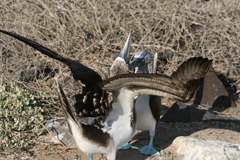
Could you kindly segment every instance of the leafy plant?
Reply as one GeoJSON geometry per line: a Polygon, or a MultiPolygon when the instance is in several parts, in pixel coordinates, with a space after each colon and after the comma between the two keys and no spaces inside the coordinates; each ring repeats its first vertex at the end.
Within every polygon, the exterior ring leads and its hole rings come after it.
{"type": "Polygon", "coordinates": [[[44,121],[44,108],[47,104],[43,102],[46,101],[46,98],[36,94],[32,93],[28,90],[20,87],[10,85],[12,86],[0,86],[0,149],[4,150],[7,149],[27,149],[32,146],[34,142],[33,140],[36,136],[40,135],[43,131],[42,125],[44,121]]]}

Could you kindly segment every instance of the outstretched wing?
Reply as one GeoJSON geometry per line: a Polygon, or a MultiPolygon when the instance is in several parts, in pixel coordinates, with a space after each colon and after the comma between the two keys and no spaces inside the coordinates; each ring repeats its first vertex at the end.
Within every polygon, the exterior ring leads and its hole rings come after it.
{"type": "MultiPolygon", "coordinates": [[[[150,89],[158,90],[166,93],[167,98],[168,96],[173,97],[179,99],[183,99],[185,94],[186,90],[182,85],[183,84],[174,81],[169,77],[165,75],[147,74],[142,74],[136,73],[138,74],[124,74],[115,76],[104,81],[103,82],[103,89],[108,91],[112,91],[117,90],[124,87],[135,88],[142,91],[144,90],[146,91],[145,95],[156,95],[156,93],[151,93],[150,89]]],[[[162,96],[164,95],[159,95],[162,96]]]]}
{"type": "Polygon", "coordinates": [[[86,88],[91,88],[91,89],[97,84],[102,81],[102,79],[100,75],[98,73],[82,64],[79,61],[64,57],[54,51],[49,49],[34,41],[30,39],[24,37],[15,33],[2,30],[0,30],[0,32],[1,32],[15,38],[20,41],[28,45],[37,50],[41,53],[48,56],[49,57],[57,60],[65,64],[70,68],[72,73],[75,80],[80,80],[84,85],[85,83],[86,88]]]}
{"type": "Polygon", "coordinates": [[[185,84],[189,83],[189,81],[196,80],[204,77],[206,73],[207,73],[209,69],[212,64],[212,60],[208,60],[208,58],[197,57],[193,57],[182,63],[175,72],[173,72],[171,76],[172,78],[177,80],[180,81],[185,84]]]}
{"type": "Polygon", "coordinates": [[[192,98],[198,87],[200,87],[202,79],[204,78],[206,74],[209,70],[212,65],[212,60],[210,60],[207,58],[197,57],[193,57],[182,63],[175,72],[173,72],[171,76],[173,80],[176,80],[183,83],[188,89],[188,95],[185,97],[189,97],[186,99],[190,100],[192,98]]]}
{"type": "Polygon", "coordinates": [[[164,92],[164,95],[160,94],[158,96],[165,96],[171,98],[175,98],[184,101],[188,101],[193,95],[194,90],[198,85],[196,80],[202,79],[208,71],[211,65],[212,61],[206,58],[198,57],[194,57],[196,58],[191,58],[183,63],[177,70],[177,71],[173,73],[171,77],[165,75],[155,74],[124,74],[113,77],[103,81],[103,89],[111,91],[118,89],[122,87],[127,87],[138,88],[139,93],[147,95],[155,95],[159,94],[156,91],[152,92],[152,90],[156,90],[164,92]]]}

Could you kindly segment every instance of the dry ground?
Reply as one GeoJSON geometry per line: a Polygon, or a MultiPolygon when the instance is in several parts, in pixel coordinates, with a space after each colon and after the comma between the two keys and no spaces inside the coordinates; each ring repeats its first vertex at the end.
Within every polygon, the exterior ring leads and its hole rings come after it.
{"type": "MultiPolygon", "coordinates": [[[[118,53],[130,30],[133,36],[132,52],[136,51],[143,48],[154,53],[156,52],[169,60],[166,66],[161,65],[158,72],[163,72],[167,74],[173,71],[178,63],[191,56],[202,56],[213,59],[214,69],[237,81],[240,88],[240,0],[226,0],[222,1],[216,0],[163,0],[159,1],[151,0],[135,0],[129,1],[125,0],[121,1],[115,0],[110,1],[106,0],[89,0],[85,1],[79,0],[72,1],[66,0],[28,0],[24,1],[20,0],[0,0],[0,28],[18,33],[33,39],[46,46],[59,52],[64,55],[78,59],[83,63],[97,70],[104,70],[108,68],[112,61],[112,53],[118,53]]],[[[17,74],[24,69],[39,66],[43,66],[47,65],[60,70],[56,77],[60,78],[66,85],[70,94],[76,89],[66,66],[64,66],[42,55],[30,48],[4,35],[0,34],[0,84],[18,83],[16,79],[17,74]]],[[[228,141],[236,143],[240,143],[239,125],[222,125],[218,123],[160,123],[158,127],[157,137],[157,146],[161,149],[165,149],[163,153],[166,159],[171,159],[171,149],[167,148],[172,141],[174,137],[182,135],[189,135],[202,138],[217,139],[228,141]]],[[[37,145],[27,152],[17,151],[9,148],[0,153],[0,160],[5,159],[38,159],[42,160],[49,159],[67,159],[71,160],[80,158],[75,150],[70,150],[63,146],[49,144],[46,140],[48,136],[47,134],[36,140],[37,145]]],[[[36,91],[43,91],[49,94],[54,98],[56,94],[54,78],[34,81],[30,83],[24,83],[25,86],[36,91]]],[[[131,151],[120,151],[118,155],[118,159],[123,159],[140,160],[147,157],[141,157],[139,153],[133,150],[131,151]]],[[[144,142],[146,137],[143,133],[139,137],[140,142],[144,142]]]]}
{"type": "MultiPolygon", "coordinates": [[[[161,158],[165,160],[173,160],[174,156],[171,146],[169,146],[172,142],[177,136],[190,136],[203,139],[217,140],[221,140],[232,143],[236,143],[240,144],[240,125],[232,124],[221,123],[209,122],[195,122],[193,123],[159,123],[157,131],[157,140],[156,145],[161,151],[161,158]]],[[[10,152],[6,152],[0,153],[0,160],[8,159],[9,160],[19,159],[28,160],[32,159],[41,160],[53,160],[57,159],[66,160],[86,160],[86,155],[82,153],[80,154],[77,149],[70,149],[64,146],[51,144],[49,142],[50,137],[47,135],[39,138],[37,144],[34,148],[27,152],[15,152],[17,153],[10,152]]],[[[144,160],[148,158],[148,157],[142,155],[136,150],[132,149],[127,151],[118,151],[117,158],[119,160],[144,160]]],[[[132,140],[135,141],[134,145],[139,146],[143,144],[147,143],[147,133],[140,133],[132,140]]],[[[98,160],[102,159],[101,155],[94,155],[98,160]]]]}

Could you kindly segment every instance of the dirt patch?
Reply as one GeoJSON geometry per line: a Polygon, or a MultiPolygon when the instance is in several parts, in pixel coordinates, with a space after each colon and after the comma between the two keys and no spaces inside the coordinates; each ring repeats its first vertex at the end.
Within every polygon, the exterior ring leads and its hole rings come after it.
{"type": "MultiPolygon", "coordinates": [[[[173,150],[170,145],[174,139],[178,136],[189,136],[203,139],[214,140],[220,140],[231,143],[236,143],[240,144],[240,125],[220,122],[209,122],[175,123],[161,123],[161,121],[158,125],[155,143],[161,154],[160,158],[163,159],[169,160],[174,158],[173,150]]],[[[40,137],[37,141],[39,142],[28,152],[10,153],[4,152],[0,154],[1,156],[0,160],[8,159],[9,160],[17,159],[28,160],[32,159],[37,160],[53,160],[57,159],[66,160],[85,160],[87,159],[85,154],[76,149],[72,149],[65,147],[67,146],[53,144],[49,143],[50,139],[50,135],[40,137]]],[[[119,160],[123,159],[128,160],[144,160],[150,158],[146,156],[141,155],[135,148],[131,150],[123,151],[122,150],[118,151],[117,158],[119,160]]],[[[133,140],[134,141],[133,145],[137,147],[148,143],[148,135],[145,131],[141,133],[137,134],[133,140]]],[[[101,155],[95,155],[96,160],[102,160],[105,158],[101,155]]],[[[155,159],[158,157],[154,157],[151,159],[155,159]]]]}

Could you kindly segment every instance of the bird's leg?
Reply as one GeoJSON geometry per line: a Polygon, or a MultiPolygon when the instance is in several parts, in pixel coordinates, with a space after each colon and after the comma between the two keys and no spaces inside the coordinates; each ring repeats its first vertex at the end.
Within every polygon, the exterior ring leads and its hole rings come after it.
{"type": "Polygon", "coordinates": [[[150,136],[149,144],[144,146],[140,147],[139,151],[143,154],[146,155],[152,155],[158,152],[158,150],[154,148],[154,142],[153,144],[154,138],[154,136],[150,136]]]}

